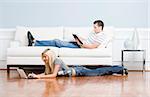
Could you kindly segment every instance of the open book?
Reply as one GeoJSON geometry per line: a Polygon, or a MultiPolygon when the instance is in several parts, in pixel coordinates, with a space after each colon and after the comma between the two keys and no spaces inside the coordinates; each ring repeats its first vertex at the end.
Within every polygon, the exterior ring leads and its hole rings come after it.
{"type": "Polygon", "coordinates": [[[83,43],[78,37],[76,34],[72,34],[75,40],[76,39],[81,43],[79,44],[83,44],[83,43]]]}

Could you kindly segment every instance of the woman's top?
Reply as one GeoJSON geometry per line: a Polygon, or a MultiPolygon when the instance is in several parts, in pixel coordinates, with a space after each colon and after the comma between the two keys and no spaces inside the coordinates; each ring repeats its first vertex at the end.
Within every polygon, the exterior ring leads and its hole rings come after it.
{"type": "Polygon", "coordinates": [[[58,73],[56,74],[59,75],[65,75],[72,76],[72,68],[68,67],[61,59],[57,58],[54,60],[54,65],[60,65],[60,68],[58,73]]]}

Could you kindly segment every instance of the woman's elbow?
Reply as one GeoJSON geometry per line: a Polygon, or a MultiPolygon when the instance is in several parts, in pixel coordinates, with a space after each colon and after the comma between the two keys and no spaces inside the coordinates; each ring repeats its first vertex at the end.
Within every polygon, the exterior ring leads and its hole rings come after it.
{"type": "Polygon", "coordinates": [[[52,76],[53,78],[57,77],[57,74],[53,74],[52,76]]]}

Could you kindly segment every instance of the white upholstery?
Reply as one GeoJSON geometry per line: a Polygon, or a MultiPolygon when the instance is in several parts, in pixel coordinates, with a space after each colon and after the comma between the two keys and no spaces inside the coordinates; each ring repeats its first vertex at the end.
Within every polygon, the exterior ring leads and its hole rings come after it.
{"type": "Polygon", "coordinates": [[[80,37],[82,37],[86,39],[88,36],[88,35],[92,30],[92,28],[90,27],[65,27],[64,30],[64,38],[63,36],[64,40],[69,41],[75,40],[74,39],[73,37],[72,34],[76,34],[80,37]]]}
{"type": "Polygon", "coordinates": [[[100,56],[102,57],[59,57],[68,65],[79,65],[77,64],[82,65],[113,65],[112,62],[112,57],[104,57],[100,56]]]}
{"type": "Polygon", "coordinates": [[[11,41],[10,43],[10,47],[19,47],[20,46],[20,42],[18,41],[11,41]]]}
{"type": "Polygon", "coordinates": [[[40,57],[42,52],[46,49],[49,48],[53,50],[56,54],[57,57],[58,55],[58,48],[56,47],[13,47],[15,48],[8,49],[7,52],[7,56],[12,57],[40,57]]]}
{"type": "Polygon", "coordinates": [[[77,65],[75,64],[84,65],[112,65],[112,43],[110,40],[112,39],[113,35],[113,27],[105,27],[104,31],[108,34],[109,38],[109,42],[106,48],[102,47],[104,48],[89,49],[79,48],[60,48],[48,46],[46,47],[40,46],[42,47],[28,47],[27,44],[27,31],[31,31],[31,32],[35,38],[35,39],[40,40],[47,40],[58,39],[67,41],[74,40],[72,36],[72,33],[78,34],[80,36],[84,38],[87,38],[89,33],[93,30],[92,29],[91,27],[38,27],[34,28],[28,27],[16,27],[15,40],[12,41],[11,47],[7,49],[7,64],[10,65],[42,65],[44,64],[41,59],[41,53],[47,48],[54,50],[54,51],[58,57],[60,57],[66,64],[71,65],[77,65]]]}
{"type": "Polygon", "coordinates": [[[33,35],[35,38],[35,39],[40,40],[48,40],[55,39],[55,38],[63,40],[63,27],[40,27],[36,28],[26,27],[16,27],[16,29],[15,40],[20,42],[21,46],[27,46],[28,43],[27,38],[27,32],[30,31],[33,35]]]}
{"type": "Polygon", "coordinates": [[[42,57],[9,57],[8,55],[7,60],[7,64],[10,65],[44,65],[44,63],[41,58],[42,57]]]}
{"type": "Polygon", "coordinates": [[[80,49],[82,48],[74,49],[66,48],[62,48],[60,49],[59,50],[59,56],[62,57],[102,57],[100,56],[105,57],[111,57],[112,55],[112,51],[109,49],[104,48],[98,49],[80,49]]]}

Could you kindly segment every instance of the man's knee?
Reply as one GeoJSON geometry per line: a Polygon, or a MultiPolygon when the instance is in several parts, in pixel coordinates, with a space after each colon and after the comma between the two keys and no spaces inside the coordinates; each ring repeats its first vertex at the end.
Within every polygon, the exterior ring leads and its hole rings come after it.
{"type": "Polygon", "coordinates": [[[52,41],[59,42],[61,41],[59,39],[55,39],[52,41]]]}
{"type": "Polygon", "coordinates": [[[56,46],[59,47],[61,46],[61,40],[57,39],[54,39],[55,43],[56,46]]]}

